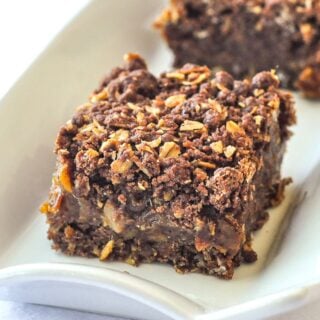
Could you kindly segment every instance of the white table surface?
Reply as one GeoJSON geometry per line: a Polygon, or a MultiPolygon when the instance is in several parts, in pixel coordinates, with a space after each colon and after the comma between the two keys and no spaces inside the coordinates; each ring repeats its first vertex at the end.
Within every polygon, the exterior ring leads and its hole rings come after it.
{"type": "MultiPolygon", "coordinates": [[[[73,17],[90,1],[88,0],[30,0],[26,1],[18,0],[6,0],[0,1],[0,100],[20,76],[36,58],[39,54],[54,37],[65,25],[73,17]]],[[[112,320],[114,318],[55,308],[0,301],[0,320],[7,320],[99,320],[112,320]]],[[[271,320],[318,320],[320,312],[320,303],[318,302],[285,315],[275,317],[271,320]]]]}

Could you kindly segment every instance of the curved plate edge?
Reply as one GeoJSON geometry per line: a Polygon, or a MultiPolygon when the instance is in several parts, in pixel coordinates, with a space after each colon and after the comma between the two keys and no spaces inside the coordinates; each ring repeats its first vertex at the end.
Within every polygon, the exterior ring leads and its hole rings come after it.
{"type": "Polygon", "coordinates": [[[7,286],[14,284],[24,283],[37,280],[59,281],[94,286],[114,292],[141,303],[158,311],[174,319],[194,320],[199,315],[205,313],[204,308],[198,304],[179,294],[166,288],[146,280],[137,277],[124,272],[116,271],[108,269],[85,266],[73,264],[51,263],[38,263],[34,264],[26,264],[4,268],[0,270],[0,287],[7,286]]]}

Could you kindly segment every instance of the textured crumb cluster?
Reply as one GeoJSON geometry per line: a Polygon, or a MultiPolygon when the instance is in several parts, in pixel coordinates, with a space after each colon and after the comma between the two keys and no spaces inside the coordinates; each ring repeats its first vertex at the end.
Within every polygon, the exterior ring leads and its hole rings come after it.
{"type": "Polygon", "coordinates": [[[170,5],[156,22],[156,26],[160,29],[174,53],[176,66],[180,66],[187,62],[205,64],[214,67],[221,67],[238,77],[248,76],[260,71],[276,68],[283,86],[290,88],[298,88],[307,96],[313,98],[320,98],[320,0],[220,0],[172,0],[170,5]]]}
{"type": "Polygon", "coordinates": [[[194,271],[217,275],[223,278],[231,278],[235,267],[242,261],[253,261],[257,258],[251,247],[251,232],[261,227],[267,218],[266,209],[280,201],[287,180],[280,180],[280,166],[286,142],[290,134],[287,128],[295,122],[295,117],[291,95],[278,89],[279,81],[274,72],[261,72],[249,80],[238,81],[226,72],[213,73],[208,67],[188,64],[179,69],[164,73],[158,78],[149,72],[143,59],[135,54],[127,54],[123,67],[115,68],[104,80],[100,88],[93,93],[88,102],[77,108],[73,118],[62,127],[56,141],[57,166],[48,200],[40,209],[46,214],[49,225],[48,237],[53,240],[55,248],[72,255],[97,256],[102,260],[123,260],[134,265],[144,262],[158,261],[172,264],[178,272],[194,271]]]}

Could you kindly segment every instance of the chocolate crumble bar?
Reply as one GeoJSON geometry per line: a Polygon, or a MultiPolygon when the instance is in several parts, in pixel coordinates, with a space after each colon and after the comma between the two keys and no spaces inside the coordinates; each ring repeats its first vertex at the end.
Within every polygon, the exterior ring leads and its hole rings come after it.
{"type": "Polygon", "coordinates": [[[49,225],[48,236],[54,243],[53,248],[69,255],[98,257],[102,260],[121,260],[135,266],[142,262],[158,262],[171,264],[179,272],[198,272],[231,279],[235,268],[242,262],[256,261],[256,254],[251,247],[251,233],[262,227],[268,217],[266,210],[281,201],[284,187],[289,181],[280,177],[280,167],[287,140],[290,135],[289,126],[295,123],[295,114],[291,95],[279,89],[279,80],[274,72],[263,72],[254,76],[252,80],[237,81],[227,72],[212,73],[206,66],[186,64],[182,68],[165,73],[157,78],[149,72],[143,59],[135,54],[127,54],[123,67],[115,68],[104,80],[99,89],[94,92],[89,101],[77,109],[72,119],[61,128],[56,141],[57,166],[48,200],[41,207],[49,225]]]}
{"type": "Polygon", "coordinates": [[[320,98],[320,0],[314,0],[206,0],[171,0],[171,3],[155,24],[161,31],[175,55],[175,65],[180,66],[189,62],[207,65],[211,67],[222,68],[239,78],[253,75],[257,72],[277,68],[282,85],[288,88],[301,90],[305,96],[312,98],[320,98]]]}

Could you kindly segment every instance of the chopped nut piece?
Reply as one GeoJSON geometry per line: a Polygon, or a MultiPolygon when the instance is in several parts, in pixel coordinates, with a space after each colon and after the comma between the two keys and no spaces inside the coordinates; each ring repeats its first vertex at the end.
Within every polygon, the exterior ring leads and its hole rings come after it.
{"type": "Polygon", "coordinates": [[[136,266],[137,264],[136,260],[131,257],[128,257],[125,261],[126,263],[132,266],[136,266]]]}
{"type": "Polygon", "coordinates": [[[120,129],[118,130],[117,131],[110,135],[110,138],[114,139],[118,141],[123,142],[127,140],[129,136],[129,132],[128,130],[120,129]]]}
{"type": "Polygon", "coordinates": [[[154,24],[156,28],[160,28],[166,23],[173,23],[173,24],[177,23],[180,18],[180,13],[177,7],[171,7],[164,10],[159,18],[159,19],[156,20],[155,24],[154,24]]]}
{"type": "Polygon", "coordinates": [[[249,184],[250,183],[255,174],[257,170],[257,166],[255,162],[251,160],[245,158],[240,161],[239,160],[239,164],[243,171],[244,172],[246,173],[246,180],[249,184]]]}
{"type": "Polygon", "coordinates": [[[111,241],[108,241],[102,250],[100,254],[100,257],[99,257],[101,261],[105,260],[109,257],[113,250],[114,246],[114,240],[109,240],[111,241]]]}
{"type": "Polygon", "coordinates": [[[208,101],[210,108],[220,113],[222,113],[223,109],[220,103],[217,101],[213,99],[208,99],[208,101]]]}
{"type": "Polygon", "coordinates": [[[195,247],[198,252],[204,251],[205,250],[210,247],[210,243],[208,241],[204,241],[204,240],[197,236],[195,238],[195,247]]]}
{"type": "Polygon", "coordinates": [[[163,197],[164,201],[170,201],[173,197],[173,193],[171,192],[168,192],[164,193],[163,197]]]}
{"type": "Polygon", "coordinates": [[[103,212],[103,226],[111,228],[115,233],[120,233],[125,229],[126,221],[124,216],[117,211],[113,205],[109,202],[107,202],[104,207],[103,212]]]}
{"type": "Polygon", "coordinates": [[[44,202],[40,207],[40,209],[39,209],[41,213],[46,214],[49,212],[49,208],[50,206],[48,202],[44,202]]]}
{"type": "Polygon", "coordinates": [[[103,208],[104,204],[105,203],[101,202],[98,198],[97,203],[98,208],[103,208]]]}
{"type": "Polygon", "coordinates": [[[140,107],[130,102],[128,102],[127,105],[130,109],[136,112],[138,112],[142,109],[140,107]]]}
{"type": "Polygon", "coordinates": [[[72,227],[68,225],[64,230],[65,237],[68,239],[72,238],[75,232],[75,231],[72,227]]]}
{"type": "Polygon", "coordinates": [[[204,161],[196,161],[197,165],[198,165],[205,168],[210,169],[212,169],[216,168],[216,165],[213,163],[208,162],[204,161]]]}
{"type": "Polygon", "coordinates": [[[231,120],[226,123],[226,130],[230,133],[234,135],[234,134],[238,134],[243,135],[245,134],[245,132],[238,124],[231,120]]]}
{"type": "Polygon", "coordinates": [[[61,185],[65,190],[66,191],[70,193],[72,192],[72,184],[70,175],[69,170],[69,168],[67,164],[65,164],[61,167],[60,171],[59,180],[61,184],[61,185]]]}
{"type": "Polygon", "coordinates": [[[87,150],[86,153],[85,153],[88,158],[94,158],[99,156],[99,152],[98,152],[95,150],[91,148],[87,150]]]}
{"type": "Polygon", "coordinates": [[[306,44],[310,44],[312,41],[316,31],[309,23],[305,23],[300,25],[300,31],[302,35],[303,40],[306,44]]]}
{"type": "Polygon", "coordinates": [[[65,126],[65,127],[68,131],[72,131],[74,129],[74,125],[73,125],[71,120],[68,120],[65,126]]]}
{"type": "Polygon", "coordinates": [[[174,211],[173,214],[175,218],[180,219],[183,217],[184,213],[184,211],[180,209],[178,209],[174,211]]]}
{"type": "Polygon", "coordinates": [[[279,109],[280,105],[280,100],[278,97],[276,98],[275,99],[270,101],[268,104],[268,106],[269,106],[276,110],[279,109]]]}
{"type": "Polygon", "coordinates": [[[105,130],[97,121],[93,120],[93,122],[89,124],[82,127],[79,131],[79,132],[83,134],[84,133],[92,132],[97,135],[99,135],[105,133],[105,130]]]}
{"type": "Polygon", "coordinates": [[[194,36],[199,39],[203,39],[208,37],[209,35],[209,34],[208,30],[202,30],[194,32],[194,36]]]}
{"type": "Polygon", "coordinates": [[[255,122],[257,126],[261,126],[262,120],[263,122],[263,117],[259,115],[258,115],[254,117],[255,122]]]}
{"type": "Polygon", "coordinates": [[[58,184],[56,177],[53,177],[52,187],[51,188],[48,202],[44,204],[41,208],[43,209],[42,213],[49,214],[57,214],[61,206],[63,198],[63,196],[61,188],[58,184]]]}
{"type": "Polygon", "coordinates": [[[228,88],[221,83],[216,83],[216,87],[221,91],[223,91],[230,90],[228,88]]]}
{"type": "Polygon", "coordinates": [[[90,101],[93,103],[95,103],[99,101],[106,100],[108,97],[108,92],[106,88],[105,87],[102,91],[92,96],[91,95],[90,101]]]}
{"type": "Polygon", "coordinates": [[[158,127],[160,128],[164,126],[165,123],[163,119],[159,119],[158,123],[158,127]]]}
{"type": "Polygon", "coordinates": [[[166,73],[166,77],[169,78],[177,79],[179,80],[183,80],[185,79],[185,75],[181,73],[177,72],[169,72],[171,73],[166,73]]]}
{"type": "Polygon", "coordinates": [[[143,142],[145,143],[151,147],[152,148],[156,148],[160,146],[158,145],[160,145],[162,141],[161,137],[159,137],[156,139],[148,142],[146,141],[143,142]]]}
{"type": "Polygon", "coordinates": [[[210,233],[211,236],[214,236],[216,231],[216,227],[215,223],[209,223],[208,226],[210,233]]]}
{"type": "Polygon", "coordinates": [[[147,112],[154,115],[154,116],[158,116],[160,113],[160,109],[158,107],[152,106],[146,106],[146,108],[145,108],[147,112]]]}
{"type": "Polygon", "coordinates": [[[167,158],[172,157],[174,158],[179,156],[180,154],[180,148],[176,143],[172,142],[165,142],[163,146],[160,149],[159,158],[167,158]]]}
{"type": "Polygon", "coordinates": [[[204,124],[197,121],[187,120],[186,119],[180,127],[180,131],[187,131],[200,130],[204,128],[204,124]]]}
{"type": "Polygon", "coordinates": [[[197,85],[203,82],[209,78],[211,74],[211,72],[209,68],[205,66],[192,66],[194,67],[183,69],[185,68],[180,69],[179,72],[184,74],[187,76],[187,80],[182,82],[183,85],[197,85]]]}
{"type": "Polygon", "coordinates": [[[223,142],[221,141],[216,141],[218,142],[214,142],[210,144],[210,146],[213,150],[214,151],[219,154],[223,153],[223,142]]]}
{"type": "Polygon", "coordinates": [[[204,181],[208,177],[207,173],[203,170],[199,168],[196,168],[194,171],[194,173],[197,179],[201,181],[204,181]]]}
{"type": "Polygon", "coordinates": [[[132,166],[133,162],[129,159],[121,160],[123,159],[119,159],[114,161],[111,163],[111,170],[117,173],[119,173],[123,174],[127,172],[132,166]]]}
{"type": "Polygon", "coordinates": [[[253,6],[255,7],[249,7],[249,11],[253,13],[258,15],[259,14],[262,12],[262,7],[258,6],[253,6]]]}
{"type": "Polygon", "coordinates": [[[130,53],[125,54],[123,57],[124,61],[129,62],[131,62],[136,60],[140,61],[141,59],[139,55],[140,54],[130,52],[130,53]]]}
{"type": "Polygon", "coordinates": [[[198,232],[202,230],[205,226],[205,222],[199,218],[196,218],[195,223],[194,230],[198,232]]]}
{"type": "Polygon", "coordinates": [[[236,147],[230,145],[226,147],[224,151],[224,155],[228,158],[231,158],[234,154],[236,151],[236,147]]]}
{"type": "Polygon", "coordinates": [[[206,74],[200,74],[192,81],[182,81],[183,85],[196,85],[201,83],[208,79],[208,75],[206,74]]]}
{"type": "Polygon", "coordinates": [[[145,119],[145,115],[143,113],[139,111],[137,114],[136,118],[139,125],[140,124],[141,124],[144,119],[145,119]]]}
{"type": "Polygon", "coordinates": [[[150,178],[151,176],[152,178],[152,174],[149,171],[140,160],[138,157],[134,156],[132,159],[136,165],[139,169],[140,170],[146,175],[150,178]]]}
{"type": "Polygon", "coordinates": [[[141,152],[146,152],[153,153],[154,151],[152,147],[145,142],[141,142],[143,143],[136,145],[137,150],[139,150],[141,152]]]}
{"type": "Polygon", "coordinates": [[[169,108],[173,108],[184,103],[186,99],[186,96],[183,94],[178,94],[180,95],[169,96],[165,101],[165,106],[169,108]]]}
{"type": "Polygon", "coordinates": [[[255,89],[253,92],[256,97],[258,97],[262,95],[262,93],[263,95],[265,91],[262,89],[255,89]]]}
{"type": "Polygon", "coordinates": [[[146,190],[145,186],[140,182],[138,182],[138,185],[139,189],[143,191],[146,190]]]}
{"type": "Polygon", "coordinates": [[[105,141],[102,143],[100,148],[99,151],[102,152],[111,148],[115,148],[119,145],[119,141],[114,139],[107,139],[109,140],[105,141]]]}

